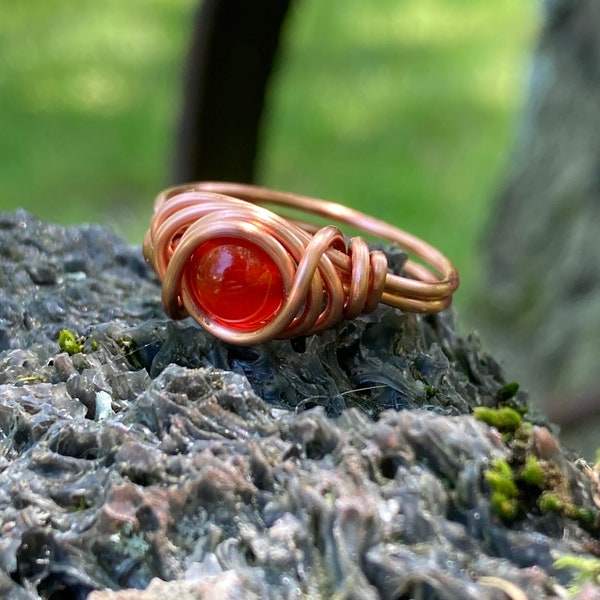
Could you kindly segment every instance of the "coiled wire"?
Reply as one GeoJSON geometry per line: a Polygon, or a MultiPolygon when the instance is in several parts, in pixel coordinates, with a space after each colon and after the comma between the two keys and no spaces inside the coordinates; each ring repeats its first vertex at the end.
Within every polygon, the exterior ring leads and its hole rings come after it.
{"type": "Polygon", "coordinates": [[[408,312],[427,313],[438,312],[448,307],[458,283],[458,274],[448,259],[437,250],[418,238],[384,222],[339,204],[255,186],[222,182],[201,182],[164,190],[156,199],[150,227],[144,239],[143,253],[162,281],[162,300],[165,311],[171,318],[180,319],[190,316],[214,335],[230,343],[241,345],[257,344],[273,339],[288,338],[322,332],[340,321],[370,312],[381,302],[408,312]],[[285,291],[282,304],[271,321],[249,331],[226,325],[202,309],[195,300],[192,292],[193,278],[186,273],[192,255],[201,244],[210,240],[230,237],[248,240],[265,252],[279,268],[285,291]],[[283,217],[261,205],[272,205],[324,217],[352,226],[397,245],[422,261],[406,260],[403,275],[388,273],[387,258],[383,252],[370,249],[363,237],[352,237],[347,244],[343,232],[332,224],[321,228],[294,217],[283,217]]]}

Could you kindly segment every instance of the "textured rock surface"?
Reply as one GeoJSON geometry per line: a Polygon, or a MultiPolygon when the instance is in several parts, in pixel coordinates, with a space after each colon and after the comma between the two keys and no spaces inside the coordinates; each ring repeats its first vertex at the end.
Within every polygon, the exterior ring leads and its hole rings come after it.
{"type": "Polygon", "coordinates": [[[475,407],[510,407],[523,413],[525,401],[504,379],[496,362],[480,350],[476,339],[457,336],[449,313],[424,319],[383,308],[320,336],[242,349],[216,342],[191,322],[174,323],[164,318],[159,303],[159,287],[135,250],[101,227],[62,228],[40,223],[26,213],[0,214],[1,287],[0,418],[0,598],[20,600],[164,598],[167,593],[184,598],[439,598],[448,599],[555,598],[574,575],[553,565],[558,555],[594,556],[600,552],[596,472],[563,451],[541,419],[513,424],[502,433],[470,415],[475,407]],[[499,503],[497,475],[504,464],[514,476],[514,490],[499,503]],[[70,354],[58,347],[59,330],[67,328],[76,335],[70,354]],[[538,478],[524,474],[532,460],[541,470],[538,478]]]}

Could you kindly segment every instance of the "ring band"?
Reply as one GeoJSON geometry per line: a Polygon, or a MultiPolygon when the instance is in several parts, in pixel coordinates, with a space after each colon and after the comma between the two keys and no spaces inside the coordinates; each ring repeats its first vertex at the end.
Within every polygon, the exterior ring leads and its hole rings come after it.
{"type": "Polygon", "coordinates": [[[322,332],[340,321],[373,311],[380,302],[407,312],[436,313],[448,307],[459,282],[457,271],[444,255],[422,240],[396,227],[340,204],[251,185],[221,182],[201,182],[171,188],[160,193],[156,199],[150,227],[144,239],[143,255],[163,282],[162,300],[165,311],[171,318],[180,319],[190,316],[215,336],[227,342],[239,345],[257,344],[273,339],[288,338],[322,332]],[[399,246],[419,261],[407,258],[401,275],[388,272],[387,258],[381,250],[370,250],[363,237],[352,237],[347,244],[341,229],[331,225],[320,227],[292,216],[286,218],[262,206],[272,206],[333,220],[399,246]]]}

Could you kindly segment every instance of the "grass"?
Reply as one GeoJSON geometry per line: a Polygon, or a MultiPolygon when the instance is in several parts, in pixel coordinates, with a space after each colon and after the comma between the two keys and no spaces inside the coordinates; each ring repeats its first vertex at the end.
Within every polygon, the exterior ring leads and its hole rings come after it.
{"type": "MultiPolygon", "coordinates": [[[[528,52],[536,29],[533,7],[521,0],[379,0],[375,3],[357,0],[299,1],[287,24],[285,44],[271,94],[264,130],[260,180],[267,185],[348,203],[424,237],[454,259],[461,273],[463,288],[457,303],[465,304],[479,276],[479,239],[507,158],[524,87],[528,52]]],[[[197,3],[191,0],[79,0],[33,0],[5,5],[0,23],[0,86],[2,135],[0,139],[0,209],[22,206],[46,219],[66,223],[85,221],[108,222],[133,242],[140,242],[155,193],[168,182],[174,129],[179,104],[180,70],[188,39],[191,16],[197,3]]]]}
{"type": "Polygon", "coordinates": [[[4,208],[23,206],[43,218],[68,223],[83,221],[111,221],[132,239],[140,238],[141,228],[132,226],[142,212],[149,213],[153,195],[167,181],[180,84],[179,67],[187,45],[189,17],[194,3],[190,0],[116,0],[71,2],[67,0],[33,1],[4,6],[0,26],[0,86],[3,102],[0,150],[0,205],[4,208]]]}

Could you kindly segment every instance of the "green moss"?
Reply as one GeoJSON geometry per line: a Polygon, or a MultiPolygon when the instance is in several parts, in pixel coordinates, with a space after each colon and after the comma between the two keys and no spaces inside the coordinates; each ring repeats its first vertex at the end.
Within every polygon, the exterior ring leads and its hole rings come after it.
{"type": "Polygon", "coordinates": [[[474,408],[473,413],[475,418],[497,428],[500,432],[507,433],[511,433],[517,430],[522,421],[522,415],[516,410],[510,407],[492,408],[482,406],[474,408]]]}
{"type": "Polygon", "coordinates": [[[83,351],[83,344],[80,338],[71,331],[66,329],[61,329],[58,336],[58,344],[61,350],[68,353],[69,355],[73,355],[79,353],[83,351]]]}
{"type": "Polygon", "coordinates": [[[16,382],[17,385],[21,385],[41,383],[46,383],[48,379],[42,375],[33,374],[35,375],[31,375],[18,378],[16,382]]]}
{"type": "Polygon", "coordinates": [[[577,594],[584,583],[588,582],[592,582],[596,584],[600,583],[600,558],[585,557],[573,555],[563,555],[555,560],[554,565],[555,569],[569,569],[574,571],[572,581],[568,591],[573,595],[577,594]]]}
{"type": "Polygon", "coordinates": [[[136,350],[136,344],[131,338],[124,337],[118,340],[118,342],[121,347],[124,351],[124,354],[129,363],[136,369],[141,369],[143,366],[140,361],[137,355],[136,350]]]}
{"type": "Polygon", "coordinates": [[[496,392],[496,398],[499,403],[503,403],[513,398],[517,393],[519,389],[519,384],[516,382],[511,382],[506,384],[502,387],[496,392]]]}
{"type": "MultiPolygon", "coordinates": [[[[496,515],[506,523],[511,523],[521,515],[530,513],[537,514],[553,513],[561,518],[572,519],[588,531],[597,533],[600,522],[600,516],[594,506],[578,506],[572,497],[567,473],[554,461],[541,459],[532,454],[531,425],[525,422],[510,434],[504,433],[505,440],[511,452],[508,458],[499,458],[490,463],[490,467],[484,471],[484,477],[490,488],[490,500],[492,508],[496,515]]],[[[492,415],[495,419],[501,410],[485,409],[479,412],[485,417],[492,415]]]]}
{"type": "Polygon", "coordinates": [[[549,491],[546,491],[540,495],[537,502],[538,506],[542,513],[552,512],[554,513],[561,514],[564,509],[564,503],[557,494],[549,491]]]}
{"type": "Polygon", "coordinates": [[[519,504],[517,499],[508,497],[501,493],[497,492],[498,493],[492,493],[491,500],[492,509],[504,522],[511,522],[515,520],[519,512],[519,504]]]}
{"type": "Polygon", "coordinates": [[[498,459],[492,463],[492,468],[486,471],[485,472],[484,476],[486,480],[491,486],[493,491],[512,497],[516,497],[518,490],[514,478],[513,471],[506,461],[502,459],[498,459]]]}
{"type": "Polygon", "coordinates": [[[584,528],[589,530],[593,528],[596,521],[596,512],[592,509],[574,505],[569,498],[563,498],[558,492],[552,491],[546,491],[539,496],[537,503],[539,508],[542,513],[553,512],[578,522],[584,528]]]}
{"type": "Polygon", "coordinates": [[[542,489],[544,482],[544,471],[538,460],[535,456],[531,455],[527,457],[525,464],[521,469],[519,475],[520,479],[530,485],[542,489]]]}
{"type": "Polygon", "coordinates": [[[589,529],[589,528],[593,527],[596,520],[596,514],[594,510],[589,508],[581,507],[573,505],[568,505],[565,510],[565,515],[581,524],[585,528],[589,529]]]}
{"type": "Polygon", "coordinates": [[[508,522],[513,521],[517,516],[519,512],[519,490],[515,481],[514,472],[506,460],[502,459],[498,459],[493,461],[490,468],[484,472],[484,476],[491,489],[491,504],[494,511],[503,521],[508,522]]]}
{"type": "Polygon", "coordinates": [[[431,398],[436,395],[438,389],[434,386],[427,384],[426,386],[425,384],[425,389],[427,396],[427,398],[431,398]]]}
{"type": "Polygon", "coordinates": [[[73,500],[73,502],[69,508],[70,512],[80,512],[86,510],[89,506],[87,500],[84,496],[76,496],[73,500]]]}

